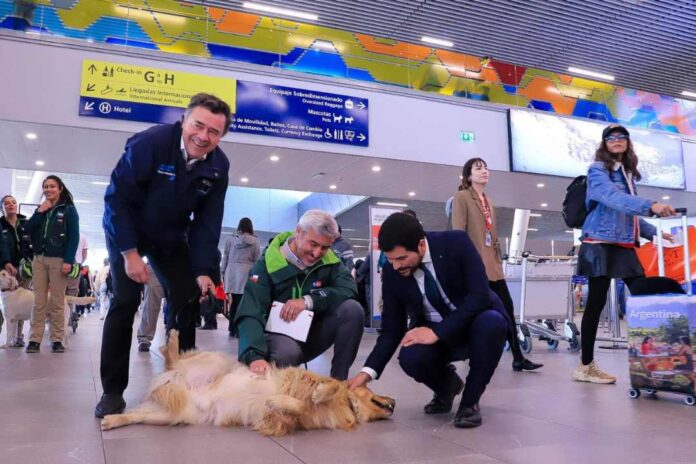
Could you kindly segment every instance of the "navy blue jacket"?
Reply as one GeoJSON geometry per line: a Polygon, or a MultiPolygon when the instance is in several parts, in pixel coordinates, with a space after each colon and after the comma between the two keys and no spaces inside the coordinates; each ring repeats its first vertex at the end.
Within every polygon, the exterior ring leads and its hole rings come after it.
{"type": "Polygon", "coordinates": [[[0,233],[0,267],[4,267],[6,264],[11,262],[10,255],[10,246],[6,237],[4,233],[0,233]]]}
{"type": "Polygon", "coordinates": [[[188,242],[191,252],[192,272],[196,275],[216,276],[219,271],[218,247],[222,222],[225,196],[228,184],[229,161],[223,151],[217,148],[187,172],[181,149],[182,128],[180,123],[155,126],[133,136],[127,141],[124,153],[111,174],[111,179],[105,195],[104,229],[111,247],[116,246],[118,253],[134,249],[145,250],[150,247],[166,248],[176,243],[188,242]]]}
{"type": "Polygon", "coordinates": [[[76,253],[79,243],[79,216],[74,204],[61,203],[42,213],[38,212],[38,208],[31,217],[24,225],[24,231],[30,235],[34,254],[49,257],[59,257],[63,259],[64,263],[71,264],[75,262],[76,253]]]}
{"type": "Polygon", "coordinates": [[[18,214],[16,227],[13,227],[7,220],[5,216],[0,217],[0,230],[1,234],[4,238],[6,250],[6,254],[4,258],[0,258],[0,266],[4,266],[8,261],[16,267],[19,266],[20,260],[23,258],[31,260],[33,255],[32,248],[31,237],[29,233],[25,231],[25,227],[27,219],[24,215],[18,214]]]}
{"type": "MultiPolygon", "coordinates": [[[[425,233],[437,279],[448,298],[457,308],[432,328],[441,341],[451,346],[459,345],[464,342],[469,327],[475,316],[488,309],[495,309],[508,321],[502,303],[495,293],[491,290],[482,260],[466,231],[455,231],[433,232],[425,233]]],[[[382,295],[383,299],[382,330],[373,349],[364,365],[374,370],[380,375],[398,347],[400,342],[407,331],[412,328],[426,325],[425,312],[423,305],[423,297],[414,276],[403,277],[389,263],[383,267],[382,295]]]]}

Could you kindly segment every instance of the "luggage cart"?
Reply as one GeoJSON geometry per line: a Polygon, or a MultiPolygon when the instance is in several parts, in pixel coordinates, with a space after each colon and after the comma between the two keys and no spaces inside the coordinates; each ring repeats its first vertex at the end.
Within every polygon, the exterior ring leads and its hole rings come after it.
{"type": "Polygon", "coordinates": [[[575,352],[581,348],[579,331],[573,319],[575,308],[574,309],[572,277],[574,273],[577,258],[573,256],[536,256],[525,251],[520,259],[506,262],[505,275],[515,308],[519,310],[519,322],[517,333],[523,351],[528,354],[532,349],[532,337],[538,336],[539,340],[547,342],[549,349],[557,349],[560,341],[568,342],[568,349],[575,352]],[[562,326],[559,332],[558,328],[560,323],[562,326]]]}

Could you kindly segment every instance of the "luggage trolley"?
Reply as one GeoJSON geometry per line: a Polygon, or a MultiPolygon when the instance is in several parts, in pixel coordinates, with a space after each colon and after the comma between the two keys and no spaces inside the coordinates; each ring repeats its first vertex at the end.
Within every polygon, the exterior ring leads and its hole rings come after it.
{"type": "Polygon", "coordinates": [[[525,251],[517,261],[506,262],[505,276],[515,306],[519,311],[519,324],[517,332],[522,350],[526,353],[532,352],[532,336],[538,336],[539,340],[546,341],[550,349],[557,349],[561,340],[569,343],[568,349],[575,352],[581,348],[579,331],[573,320],[574,312],[572,277],[574,273],[577,258],[573,256],[536,256],[525,251]],[[557,331],[558,323],[562,324],[562,329],[557,331]]]}

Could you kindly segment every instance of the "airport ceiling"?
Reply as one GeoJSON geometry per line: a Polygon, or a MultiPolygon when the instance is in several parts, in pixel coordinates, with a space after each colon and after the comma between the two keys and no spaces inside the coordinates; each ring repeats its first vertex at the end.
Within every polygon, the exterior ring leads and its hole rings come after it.
{"type": "MultiPolygon", "coordinates": [[[[437,230],[447,227],[443,204],[455,192],[460,180],[461,167],[282,148],[225,141],[221,144],[230,159],[230,184],[236,186],[359,195],[370,198],[338,216],[347,236],[357,247],[364,246],[369,235],[367,207],[380,201],[402,202],[417,211],[426,229],[437,230]],[[280,157],[276,163],[270,160],[271,154],[280,157]],[[376,164],[382,168],[380,172],[371,171],[376,164]],[[249,178],[247,183],[241,183],[241,177],[249,178]],[[329,189],[332,184],[337,185],[335,190],[329,189]]],[[[0,120],[0,167],[24,171],[15,176],[15,193],[21,202],[30,184],[32,170],[60,174],[78,201],[82,227],[94,247],[104,246],[101,225],[104,185],[123,150],[124,143],[131,134],[127,132],[0,120]],[[25,135],[31,131],[37,138],[29,141],[25,135]],[[44,161],[44,165],[38,168],[35,161],[44,161]]],[[[500,236],[508,236],[511,229],[514,206],[543,211],[543,218],[535,218],[529,226],[539,229],[534,238],[564,240],[569,239],[558,212],[568,179],[564,178],[504,172],[495,172],[487,190],[497,205],[500,236]],[[542,202],[548,203],[548,208],[539,208],[542,202]],[[537,188],[538,182],[544,182],[544,188],[537,188]]]]}
{"type": "MultiPolygon", "coordinates": [[[[363,33],[415,44],[422,44],[421,37],[428,36],[454,42],[452,50],[478,56],[487,56],[501,61],[568,74],[567,68],[571,66],[614,75],[616,85],[678,97],[685,90],[696,91],[696,2],[692,0],[533,0],[525,1],[491,0],[258,0],[263,4],[317,14],[320,19],[307,22],[348,31],[363,33]]],[[[242,0],[203,0],[198,3],[245,11],[242,0]]]]}
{"type": "MultiPolygon", "coordinates": [[[[223,141],[221,145],[230,160],[230,185],[314,192],[337,193],[383,198],[444,202],[455,192],[460,182],[461,166],[451,166],[427,163],[265,146],[223,141]],[[280,161],[274,162],[269,159],[271,155],[277,155],[280,161]],[[373,172],[372,167],[379,165],[381,172],[373,172]],[[241,182],[242,177],[248,178],[248,183],[241,182]],[[408,192],[416,193],[412,198],[408,192]]],[[[36,161],[45,161],[42,171],[108,176],[122,153],[125,141],[131,134],[127,132],[0,120],[0,167],[28,170],[37,170],[36,161]],[[36,140],[28,140],[25,135],[28,131],[37,134],[36,140]]],[[[549,210],[559,210],[569,179],[565,178],[505,172],[496,172],[489,185],[489,190],[497,205],[535,209],[542,203],[547,203],[549,210]],[[540,181],[546,185],[541,189],[535,187],[540,181]]]]}

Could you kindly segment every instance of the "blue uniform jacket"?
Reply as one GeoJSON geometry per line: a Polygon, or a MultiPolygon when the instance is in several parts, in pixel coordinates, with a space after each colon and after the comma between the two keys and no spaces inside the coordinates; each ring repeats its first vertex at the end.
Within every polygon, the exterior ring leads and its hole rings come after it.
{"type": "Polygon", "coordinates": [[[24,229],[31,237],[34,254],[49,257],[58,257],[63,259],[64,263],[73,264],[79,243],[79,216],[73,204],[61,203],[42,213],[35,211],[31,218],[24,224],[24,229]]]}
{"type": "MultiPolygon", "coordinates": [[[[427,232],[426,237],[438,281],[449,300],[458,308],[433,327],[435,333],[442,342],[455,346],[466,342],[467,331],[474,318],[483,311],[492,309],[500,313],[510,324],[509,330],[512,330],[512,324],[507,318],[502,302],[490,288],[482,260],[467,233],[463,231],[427,232]]],[[[408,329],[426,325],[425,312],[423,306],[423,297],[414,276],[404,277],[394,270],[390,263],[383,267],[383,280],[382,287],[383,297],[382,330],[373,349],[364,366],[374,369],[379,375],[390,360],[408,329]]]]}
{"type": "MultiPolygon", "coordinates": [[[[587,181],[586,206],[589,212],[582,227],[582,238],[588,238],[615,243],[633,244],[635,239],[634,234],[634,217],[638,215],[649,215],[653,201],[634,195],[630,194],[627,180],[620,169],[615,169],[608,171],[602,162],[595,162],[589,167],[587,181]]],[[[649,240],[656,234],[656,228],[639,217],[639,231],[641,236],[649,240]]],[[[633,191],[636,191],[635,183],[631,179],[633,191]]]]}
{"type": "Polygon", "coordinates": [[[131,137],[126,143],[125,151],[113,171],[105,196],[105,210],[103,224],[110,246],[122,252],[137,248],[141,250],[151,247],[166,248],[173,244],[187,241],[191,251],[192,269],[195,275],[217,276],[219,272],[218,246],[224,209],[224,200],[228,183],[229,161],[220,147],[208,154],[205,160],[196,163],[191,171],[187,171],[181,148],[182,127],[180,123],[175,124],[155,126],[131,137]]]}

